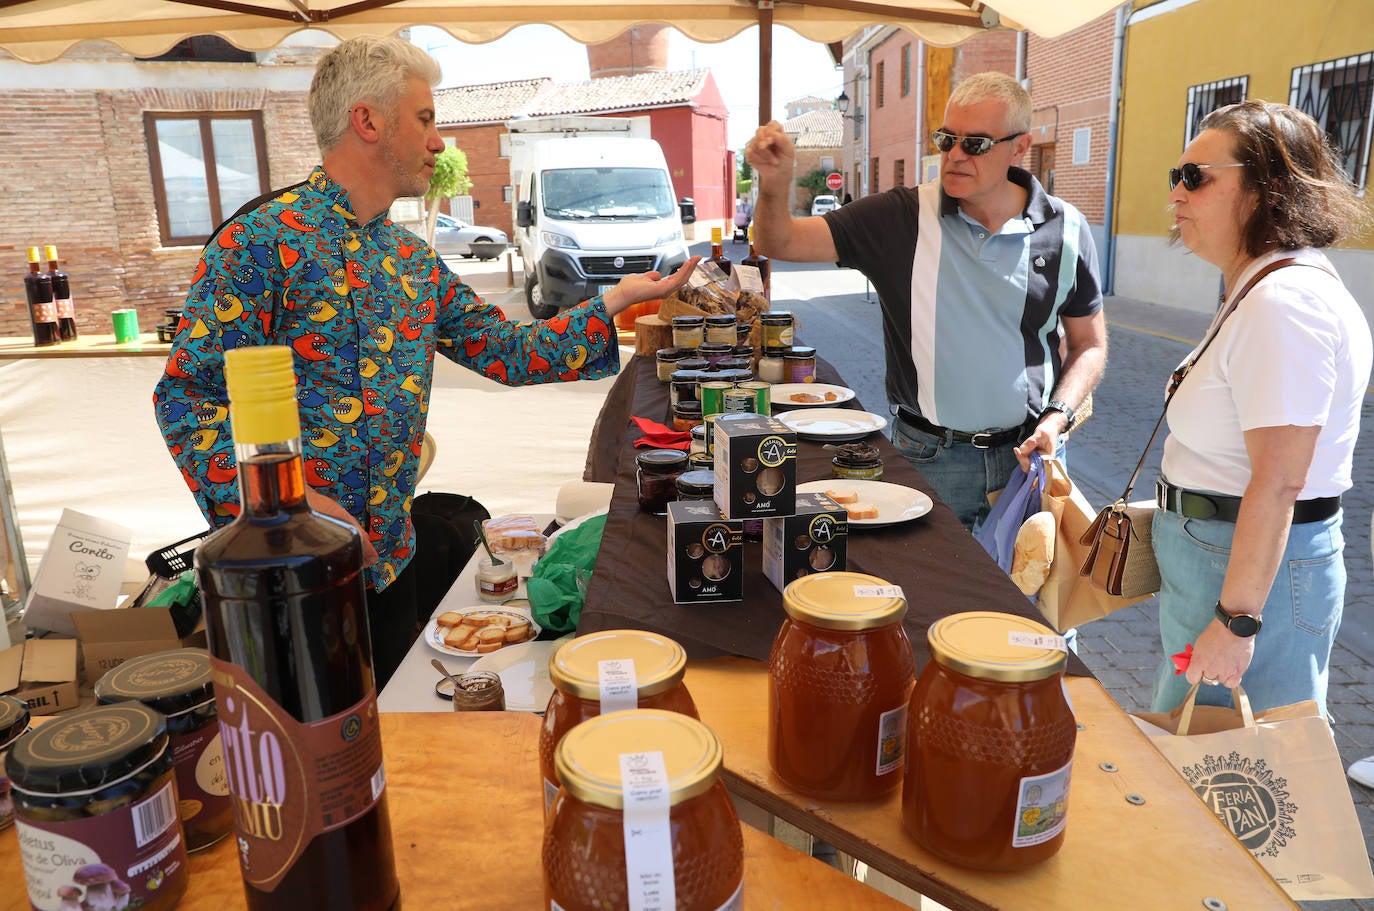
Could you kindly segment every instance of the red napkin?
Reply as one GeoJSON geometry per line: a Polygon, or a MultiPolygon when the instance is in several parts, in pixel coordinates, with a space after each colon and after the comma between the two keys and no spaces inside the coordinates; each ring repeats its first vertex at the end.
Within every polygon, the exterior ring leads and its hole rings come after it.
{"type": "Polygon", "coordinates": [[[631,415],[631,419],[644,434],[633,443],[636,448],[656,448],[684,450],[690,449],[691,436],[689,432],[674,431],[666,426],[647,419],[631,415]]]}
{"type": "Polygon", "coordinates": [[[1175,666],[1175,675],[1181,675],[1185,673],[1191,661],[1193,649],[1193,645],[1190,643],[1186,645],[1184,650],[1170,657],[1175,666]]]}

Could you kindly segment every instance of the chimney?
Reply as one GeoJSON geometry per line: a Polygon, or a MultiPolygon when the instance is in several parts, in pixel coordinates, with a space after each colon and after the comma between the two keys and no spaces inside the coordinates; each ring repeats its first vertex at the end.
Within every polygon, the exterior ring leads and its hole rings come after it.
{"type": "Polygon", "coordinates": [[[591,78],[634,75],[641,73],[666,71],[668,55],[668,35],[667,26],[662,24],[646,24],[633,27],[608,41],[587,46],[589,69],[591,78]]]}

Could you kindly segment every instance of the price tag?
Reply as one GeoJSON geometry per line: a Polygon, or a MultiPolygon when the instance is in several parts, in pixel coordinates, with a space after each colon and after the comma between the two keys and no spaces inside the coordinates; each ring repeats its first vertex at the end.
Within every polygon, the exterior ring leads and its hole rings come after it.
{"type": "Polygon", "coordinates": [[[1009,644],[1031,648],[1067,651],[1067,643],[1065,638],[1061,636],[1038,634],[1016,631],[1011,631],[1009,635],[1009,644]]]}
{"type": "Polygon", "coordinates": [[[655,751],[619,755],[622,780],[623,822],[629,911],[671,911],[677,907],[673,866],[668,779],[663,754],[655,751]]]}
{"type": "Polygon", "coordinates": [[[904,598],[903,589],[899,586],[856,585],[853,590],[856,598],[881,598],[885,599],[904,598]]]}
{"type": "Polygon", "coordinates": [[[598,674],[600,694],[600,710],[602,714],[623,710],[638,709],[637,692],[637,680],[633,661],[629,659],[608,659],[598,661],[598,674]]]}

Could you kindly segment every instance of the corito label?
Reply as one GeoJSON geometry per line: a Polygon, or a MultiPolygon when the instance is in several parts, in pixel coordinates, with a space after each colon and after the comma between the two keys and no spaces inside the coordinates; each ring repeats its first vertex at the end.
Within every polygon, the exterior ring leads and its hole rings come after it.
{"type": "Polygon", "coordinates": [[[357,704],[333,716],[309,724],[298,721],[273,701],[240,666],[212,657],[218,716],[244,880],[260,890],[274,891],[315,836],[351,823],[376,805],[385,787],[381,739],[375,692],[370,690],[357,704]]]}

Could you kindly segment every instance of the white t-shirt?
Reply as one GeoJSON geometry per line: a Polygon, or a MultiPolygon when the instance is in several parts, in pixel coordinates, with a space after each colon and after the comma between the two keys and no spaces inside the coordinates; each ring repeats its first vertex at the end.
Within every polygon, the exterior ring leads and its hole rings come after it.
{"type": "MultiPolygon", "coordinates": [[[[1250,480],[1251,467],[1242,432],[1256,428],[1286,426],[1322,426],[1314,457],[1300,499],[1335,496],[1350,488],[1353,455],[1363,397],[1370,380],[1372,353],[1369,325],[1357,303],[1337,278],[1320,269],[1294,265],[1274,271],[1260,281],[1221,325],[1216,339],[1189,373],[1168,408],[1168,428],[1161,470],[1170,483],[1184,488],[1241,496],[1250,480]]],[[[1268,263],[1287,256],[1332,268],[1324,255],[1311,248],[1273,253],[1257,260],[1238,278],[1237,290],[1268,263]]]]}

